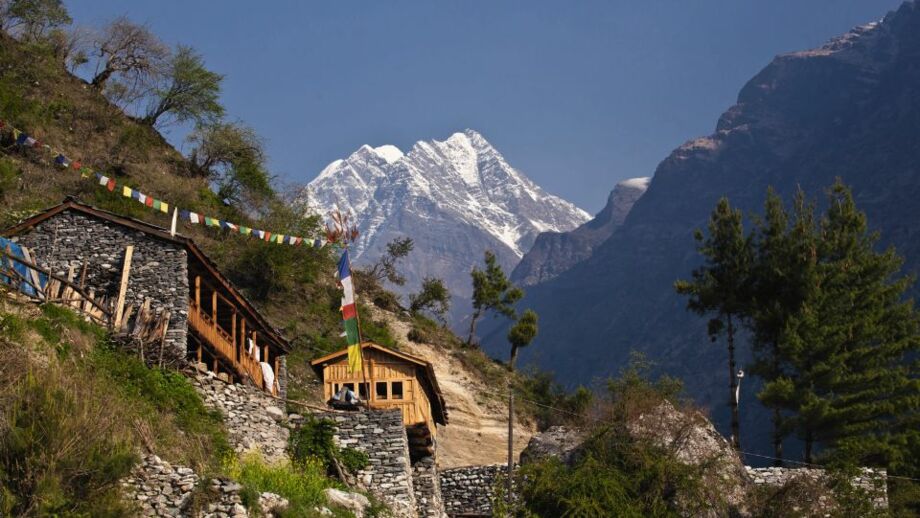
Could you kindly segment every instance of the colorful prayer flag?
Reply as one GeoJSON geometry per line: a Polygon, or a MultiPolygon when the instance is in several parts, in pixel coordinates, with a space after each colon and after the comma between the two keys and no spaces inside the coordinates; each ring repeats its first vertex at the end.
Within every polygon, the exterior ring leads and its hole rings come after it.
{"type": "Polygon", "coordinates": [[[133,191],[130,187],[126,186],[123,186],[123,190],[122,193],[124,197],[128,197],[131,198],[133,193],[133,191]]]}
{"type": "Polygon", "coordinates": [[[159,208],[162,213],[168,213],[170,208],[168,204],[168,203],[160,201],[160,206],[159,208]]]}
{"type": "Polygon", "coordinates": [[[337,275],[343,292],[341,307],[346,338],[348,346],[348,371],[354,373],[362,370],[363,363],[357,314],[349,258],[347,249],[345,249],[338,265],[337,275]]]}

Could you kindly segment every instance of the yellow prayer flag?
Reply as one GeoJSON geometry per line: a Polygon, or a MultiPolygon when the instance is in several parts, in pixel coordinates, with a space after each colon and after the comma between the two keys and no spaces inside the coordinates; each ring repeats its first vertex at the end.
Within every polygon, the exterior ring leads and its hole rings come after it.
{"type": "Polygon", "coordinates": [[[126,186],[124,186],[123,189],[123,196],[125,197],[129,197],[129,199],[132,195],[132,190],[130,187],[126,186]]]}
{"type": "Polygon", "coordinates": [[[168,213],[169,211],[169,205],[165,202],[160,201],[160,211],[163,213],[168,213]]]}
{"type": "Polygon", "coordinates": [[[351,373],[361,372],[363,363],[362,354],[362,349],[360,344],[348,345],[348,372],[351,373]]]}

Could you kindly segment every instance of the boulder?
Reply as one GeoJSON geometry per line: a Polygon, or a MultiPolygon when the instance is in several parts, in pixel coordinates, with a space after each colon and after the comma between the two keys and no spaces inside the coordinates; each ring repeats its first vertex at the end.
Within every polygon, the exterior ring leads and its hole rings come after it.
{"type": "Polygon", "coordinates": [[[359,493],[353,493],[332,488],[328,488],[323,491],[329,504],[344,508],[352,512],[356,518],[363,518],[366,508],[370,506],[370,502],[367,497],[359,493]]]}
{"type": "Polygon", "coordinates": [[[578,448],[586,438],[583,431],[561,426],[553,426],[543,432],[532,437],[527,446],[520,454],[520,464],[524,465],[548,459],[554,457],[569,465],[573,464],[577,457],[578,448]]]}
{"type": "Polygon", "coordinates": [[[692,512],[688,512],[688,505],[700,503],[682,501],[681,496],[675,494],[674,503],[681,514],[703,517],[738,516],[748,516],[747,499],[752,486],[750,478],[738,454],[705,416],[695,411],[683,412],[677,409],[669,401],[664,401],[649,411],[645,412],[626,425],[627,432],[635,439],[644,440],[664,449],[682,463],[701,468],[704,486],[713,505],[706,509],[694,508],[692,512]]]}

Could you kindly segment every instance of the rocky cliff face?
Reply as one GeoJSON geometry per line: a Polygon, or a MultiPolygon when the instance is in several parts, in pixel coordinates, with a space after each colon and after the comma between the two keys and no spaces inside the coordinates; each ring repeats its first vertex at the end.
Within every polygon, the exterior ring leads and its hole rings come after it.
{"type": "Polygon", "coordinates": [[[511,276],[512,281],[521,286],[529,286],[553,279],[579,262],[589,257],[596,246],[608,239],[616,229],[622,225],[633,206],[647,189],[651,178],[634,178],[619,182],[610,194],[604,208],[592,219],[570,232],[545,232],[539,235],[533,245],[514,269],[511,276]]]}
{"type": "MultiPolygon", "coordinates": [[[[709,213],[723,194],[744,211],[760,211],[766,188],[772,185],[788,200],[798,186],[821,201],[824,189],[838,176],[852,186],[858,205],[867,212],[870,225],[882,233],[882,246],[893,245],[906,257],[906,271],[918,272],[920,253],[916,216],[920,192],[920,17],[920,5],[910,1],[880,22],[860,27],[818,49],[779,56],[742,88],[737,103],[721,117],[713,134],[682,145],[659,165],[646,193],[637,202],[623,225],[589,257],[553,280],[530,288],[522,306],[534,308],[540,315],[540,335],[523,353],[522,362],[534,361],[556,372],[561,381],[575,383],[615,373],[625,364],[630,350],[644,351],[661,369],[683,377],[691,394],[711,409],[718,425],[726,425],[728,396],[724,344],[709,344],[703,320],[687,313],[684,299],[673,292],[673,281],[687,277],[699,262],[692,231],[705,226],[709,213]]],[[[768,450],[765,434],[767,417],[753,396],[753,385],[742,386],[743,444],[759,451],[768,450]]],[[[504,333],[496,331],[490,339],[496,353],[504,349],[504,333]]]]}
{"type": "Polygon", "coordinates": [[[454,134],[444,141],[419,141],[406,155],[394,146],[362,147],[346,159],[333,161],[308,186],[303,193],[314,210],[325,215],[336,207],[354,214],[361,234],[355,250],[357,264],[372,264],[385,250],[386,244],[394,238],[408,236],[415,241],[415,249],[403,267],[408,279],[404,292],[414,290],[425,276],[441,277],[455,296],[465,300],[471,293],[469,273],[473,265],[482,262],[484,250],[493,250],[506,271],[512,269],[541,232],[565,232],[589,220],[589,215],[565,200],[549,194],[507,163],[503,156],[478,132],[467,130],[454,134]]]}

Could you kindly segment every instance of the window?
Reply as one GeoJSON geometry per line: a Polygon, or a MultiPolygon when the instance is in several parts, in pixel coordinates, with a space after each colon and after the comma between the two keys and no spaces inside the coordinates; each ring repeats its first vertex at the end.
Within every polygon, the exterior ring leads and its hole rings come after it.
{"type": "Polygon", "coordinates": [[[343,387],[347,388],[353,392],[354,392],[355,388],[355,387],[354,383],[345,383],[344,382],[343,387]]]}
{"type": "Polygon", "coordinates": [[[391,389],[392,399],[403,399],[403,382],[392,382],[391,389]]]}
{"type": "Polygon", "coordinates": [[[387,382],[376,382],[375,387],[376,399],[380,400],[384,400],[388,399],[387,388],[387,382]]]}
{"type": "Polygon", "coordinates": [[[340,386],[338,383],[334,383],[336,384],[333,384],[333,394],[337,394],[340,390],[340,386]]]}
{"type": "Polygon", "coordinates": [[[359,393],[358,397],[363,400],[365,400],[369,399],[369,394],[368,396],[369,390],[369,383],[360,383],[359,386],[359,393]]]}

